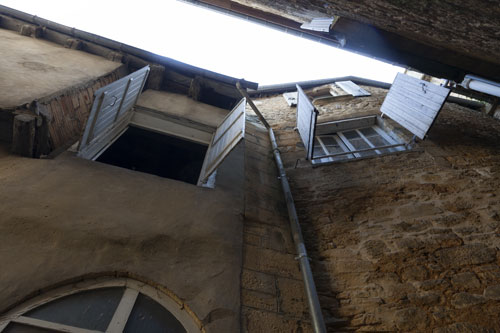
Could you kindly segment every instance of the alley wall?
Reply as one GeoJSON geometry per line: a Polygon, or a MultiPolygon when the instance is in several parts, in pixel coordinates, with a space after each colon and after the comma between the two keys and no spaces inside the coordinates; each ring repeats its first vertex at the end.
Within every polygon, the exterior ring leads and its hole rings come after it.
{"type": "Polygon", "coordinates": [[[312,332],[303,283],[292,238],[288,216],[267,130],[257,119],[248,106],[248,111],[245,139],[245,203],[243,233],[243,254],[241,283],[242,325],[242,332],[312,332]]]}
{"type": "MultiPolygon", "coordinates": [[[[305,159],[305,152],[295,127],[295,109],[288,106],[283,97],[279,96],[257,99],[258,107],[274,128],[291,185],[307,247],[312,259],[313,271],[329,331],[360,331],[451,332],[464,331],[485,332],[500,329],[500,252],[500,121],[454,104],[446,103],[427,139],[419,143],[413,152],[322,166],[313,169],[305,159]]],[[[319,105],[320,119],[338,119],[377,113],[386,93],[383,89],[363,87],[371,92],[372,96],[319,105]]]]}
{"type": "Polygon", "coordinates": [[[97,277],[128,277],[169,292],[182,301],[181,307],[191,309],[195,323],[207,332],[236,332],[240,326],[240,290],[244,172],[243,147],[239,145],[218,169],[216,189],[208,189],[186,183],[79,158],[66,151],[54,159],[40,159],[24,158],[11,154],[5,149],[0,149],[0,265],[0,314],[30,298],[59,286],[97,277]]]}

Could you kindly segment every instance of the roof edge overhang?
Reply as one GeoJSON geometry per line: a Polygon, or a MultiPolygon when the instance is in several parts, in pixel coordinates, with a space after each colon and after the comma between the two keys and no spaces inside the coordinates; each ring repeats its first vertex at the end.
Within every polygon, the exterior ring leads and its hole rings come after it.
{"type": "Polygon", "coordinates": [[[327,34],[320,32],[309,30],[305,30],[301,28],[301,22],[297,22],[287,18],[271,13],[240,4],[236,2],[227,0],[177,0],[179,1],[210,10],[226,15],[239,18],[248,21],[288,34],[320,43],[336,47],[342,47],[345,42],[345,38],[343,34],[332,32],[327,34]]]}
{"type": "MultiPolygon", "coordinates": [[[[297,90],[296,86],[298,85],[304,89],[308,89],[327,84],[332,84],[339,81],[351,81],[359,85],[379,88],[389,90],[393,84],[380,81],[373,80],[355,76],[344,76],[340,77],[322,79],[305,81],[292,82],[270,85],[264,85],[255,90],[251,90],[248,92],[251,97],[260,97],[280,94],[288,92],[293,92],[297,90]]],[[[471,109],[478,110],[482,109],[483,105],[482,103],[472,100],[449,95],[445,101],[460,105],[471,109]]]]}
{"type": "Polygon", "coordinates": [[[386,89],[390,89],[391,85],[390,83],[383,82],[364,78],[355,76],[344,76],[340,77],[322,79],[303,81],[291,82],[279,84],[261,86],[255,90],[250,90],[249,93],[252,96],[278,94],[292,91],[296,91],[296,85],[299,85],[302,89],[307,89],[322,85],[334,83],[338,81],[351,81],[357,84],[362,85],[376,87],[386,89]]]}
{"type": "Polygon", "coordinates": [[[469,55],[457,53],[449,49],[434,46],[415,39],[410,39],[392,32],[381,29],[369,24],[344,17],[340,17],[329,32],[318,32],[300,29],[301,23],[280,15],[268,12],[242,4],[238,1],[226,0],[181,0],[181,1],[220,12],[227,15],[238,17],[291,34],[352,52],[394,65],[415,69],[421,72],[435,77],[448,79],[457,82],[461,82],[466,74],[474,74],[496,81],[500,80],[500,65],[475,58],[469,55]]]}
{"type": "MultiPolygon", "coordinates": [[[[40,27],[44,27],[53,31],[102,46],[117,52],[121,52],[127,54],[140,58],[144,60],[163,65],[181,73],[191,74],[191,76],[199,76],[233,86],[238,82],[245,88],[254,89],[258,89],[258,83],[232,77],[181,62],[177,60],[163,56],[158,55],[148,51],[104,37],[60,24],[49,20],[8,7],[0,5],[0,15],[5,15],[40,27]]],[[[0,19],[0,27],[3,27],[0,19]]]]}

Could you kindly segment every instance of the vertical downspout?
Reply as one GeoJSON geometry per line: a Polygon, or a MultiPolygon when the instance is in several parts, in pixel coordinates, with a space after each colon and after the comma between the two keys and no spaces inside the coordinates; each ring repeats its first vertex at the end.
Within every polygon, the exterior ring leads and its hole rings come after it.
{"type": "Polygon", "coordinates": [[[273,130],[255,105],[246,91],[239,83],[235,84],[237,88],[250,105],[268,131],[276,164],[279,172],[279,176],[284,194],[287,207],[292,234],[297,253],[297,257],[304,283],[309,312],[311,317],[314,332],[319,333],[326,333],[326,328],[322,314],[320,305],[308,257],[293,198],[284,167],[281,158],[279,150],[273,130]]]}

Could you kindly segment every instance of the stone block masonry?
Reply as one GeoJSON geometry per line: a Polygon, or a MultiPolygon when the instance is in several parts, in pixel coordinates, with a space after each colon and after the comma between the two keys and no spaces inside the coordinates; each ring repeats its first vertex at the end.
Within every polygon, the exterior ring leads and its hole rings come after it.
{"type": "Polygon", "coordinates": [[[285,203],[277,174],[267,130],[259,124],[253,123],[251,118],[247,118],[247,122],[245,138],[245,213],[242,278],[241,276],[242,332],[312,332],[302,279],[298,263],[295,259],[295,252],[288,219],[285,203]]]}
{"type": "MultiPolygon", "coordinates": [[[[425,141],[418,143],[419,150],[405,153],[312,168],[304,159],[305,153],[298,134],[294,131],[296,110],[288,106],[282,96],[259,99],[259,108],[274,128],[289,178],[308,250],[313,260],[312,267],[329,331],[478,332],[500,331],[500,237],[500,121],[447,102],[425,141]]],[[[319,105],[321,119],[338,119],[377,113],[387,91],[364,86],[373,96],[319,105]]],[[[284,277],[290,278],[292,273],[283,270],[284,277]]]]}

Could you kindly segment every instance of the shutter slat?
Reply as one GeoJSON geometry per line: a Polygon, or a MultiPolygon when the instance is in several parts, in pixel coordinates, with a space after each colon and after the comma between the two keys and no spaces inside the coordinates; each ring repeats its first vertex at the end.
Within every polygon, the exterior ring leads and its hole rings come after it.
{"type": "Polygon", "coordinates": [[[365,96],[369,96],[371,95],[369,92],[355,84],[354,82],[350,81],[339,81],[334,83],[341,88],[346,92],[350,94],[355,97],[365,96]]]}
{"type": "Polygon", "coordinates": [[[398,73],[382,105],[381,112],[400,124],[422,140],[427,133],[434,122],[450,92],[450,89],[435,85],[429,82],[398,73]]]}
{"type": "Polygon", "coordinates": [[[297,126],[299,134],[304,145],[306,150],[306,158],[310,160],[312,156],[314,148],[314,136],[318,112],[307,96],[299,85],[297,85],[297,126]]]}
{"type": "Polygon", "coordinates": [[[113,139],[113,135],[119,134],[127,125],[130,118],[132,109],[142,89],[150,71],[149,66],[145,67],[97,90],[88,120],[78,148],[78,156],[89,159],[93,159],[95,155],[113,139]]]}
{"type": "Polygon", "coordinates": [[[289,106],[296,106],[297,104],[297,92],[286,92],[288,93],[283,93],[283,97],[284,97],[289,106]]]}
{"type": "Polygon", "coordinates": [[[306,23],[304,23],[299,27],[302,29],[317,31],[325,32],[329,32],[331,27],[335,21],[335,17],[330,17],[332,18],[313,18],[310,22],[306,23]]]}
{"type": "Polygon", "coordinates": [[[207,151],[198,183],[199,186],[203,186],[220,165],[227,156],[244,137],[245,125],[245,116],[246,100],[244,97],[233,110],[229,113],[218,127],[213,137],[210,145],[207,151]]]}

